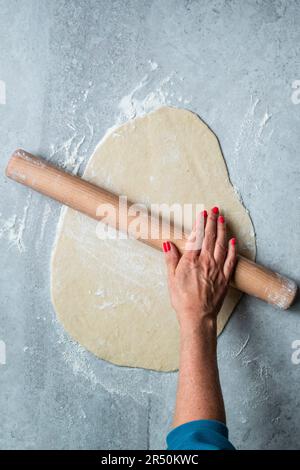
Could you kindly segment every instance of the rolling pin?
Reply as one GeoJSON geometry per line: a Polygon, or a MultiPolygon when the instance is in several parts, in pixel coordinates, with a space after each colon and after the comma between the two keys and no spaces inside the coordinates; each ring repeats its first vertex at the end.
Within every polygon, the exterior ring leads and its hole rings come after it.
{"type": "MultiPolygon", "coordinates": [[[[23,150],[19,149],[14,152],[9,161],[6,170],[6,175],[10,178],[84,214],[94,219],[101,221],[105,214],[98,214],[97,208],[103,204],[110,204],[115,207],[118,215],[120,197],[77,176],[72,175],[50,164],[45,160],[34,156],[23,150]]],[[[239,255],[231,285],[243,292],[258,298],[283,309],[289,308],[295,299],[297,291],[297,286],[295,282],[239,255]]],[[[106,222],[117,230],[130,232],[127,227],[136,216],[128,217],[126,226],[117,218],[113,220],[106,222]]],[[[163,238],[151,238],[150,234],[146,239],[141,237],[139,240],[161,251],[163,238]]],[[[176,240],[174,226],[171,226],[169,240],[175,243],[179,250],[183,253],[185,241],[184,237],[176,240]]],[[[163,224],[162,219],[158,218],[156,224],[163,224]]],[[[147,213],[145,217],[151,217],[147,213]]]]}

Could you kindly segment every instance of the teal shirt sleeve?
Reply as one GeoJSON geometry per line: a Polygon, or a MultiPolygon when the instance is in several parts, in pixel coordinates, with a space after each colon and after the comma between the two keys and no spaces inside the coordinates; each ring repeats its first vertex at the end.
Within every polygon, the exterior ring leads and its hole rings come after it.
{"type": "Polygon", "coordinates": [[[170,450],[235,450],[235,449],[228,439],[228,429],[224,423],[214,420],[199,420],[186,423],[175,428],[167,435],[167,449],[170,450]]]}

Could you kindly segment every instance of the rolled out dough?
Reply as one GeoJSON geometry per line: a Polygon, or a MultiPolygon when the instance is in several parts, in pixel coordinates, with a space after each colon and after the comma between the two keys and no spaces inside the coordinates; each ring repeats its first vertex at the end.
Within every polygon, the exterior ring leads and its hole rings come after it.
{"type": "MultiPolygon", "coordinates": [[[[51,286],[53,303],[58,317],[71,337],[97,356],[118,365],[166,371],[176,370],[178,366],[178,327],[175,314],[169,303],[163,254],[135,240],[99,240],[96,235],[96,222],[67,207],[62,213],[52,258],[51,275],[51,286]]],[[[255,237],[250,217],[239,200],[229,180],[227,170],[217,138],[204,122],[193,113],[183,109],[163,107],[145,116],[132,120],[109,132],[97,147],[89,161],[83,176],[86,180],[119,194],[127,195],[130,201],[145,203],[182,203],[204,204],[207,209],[218,205],[229,223],[231,231],[238,239],[240,252],[253,260],[255,256],[255,237]]],[[[230,289],[218,318],[218,334],[222,331],[241,295],[237,290],[230,289]]]]}

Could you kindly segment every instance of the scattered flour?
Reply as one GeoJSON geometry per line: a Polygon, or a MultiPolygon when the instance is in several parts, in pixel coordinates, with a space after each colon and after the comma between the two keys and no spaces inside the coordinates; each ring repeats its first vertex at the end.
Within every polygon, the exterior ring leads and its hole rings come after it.
{"type": "Polygon", "coordinates": [[[93,139],[94,135],[94,129],[87,115],[85,115],[84,118],[86,124],[88,136],[84,135],[78,136],[75,126],[71,123],[66,124],[74,133],[63,143],[56,146],[52,144],[50,147],[50,160],[57,156],[56,161],[63,169],[70,172],[75,175],[79,172],[81,166],[85,160],[85,151],[90,145],[93,139]]]}
{"type": "Polygon", "coordinates": [[[272,388],[272,375],[270,366],[258,357],[254,357],[256,358],[250,359],[245,358],[242,362],[243,365],[248,367],[249,373],[252,379],[249,383],[248,394],[244,399],[243,402],[244,405],[253,409],[260,407],[263,403],[268,402],[270,398],[270,391],[272,388]],[[250,399],[247,397],[251,397],[250,399]]]}
{"type": "MultiPolygon", "coordinates": [[[[260,122],[257,134],[260,138],[267,124],[270,120],[272,118],[272,114],[269,114],[268,111],[266,111],[261,121],[260,122]]],[[[272,136],[273,131],[272,129],[271,134],[272,136]]]]}
{"type": "MultiPolygon", "coordinates": [[[[158,64],[154,61],[150,60],[148,61],[150,72],[146,73],[137,85],[127,94],[121,98],[118,107],[118,114],[114,125],[108,129],[100,144],[119,126],[123,123],[136,117],[141,116],[154,110],[164,105],[170,105],[180,103],[189,104],[190,100],[181,96],[176,98],[174,91],[171,91],[176,75],[175,71],[169,74],[170,75],[158,79],[156,75],[160,69],[158,64]]],[[[66,141],[59,145],[50,147],[50,161],[54,156],[56,161],[61,167],[75,175],[79,172],[84,161],[85,157],[81,155],[83,146],[88,147],[92,140],[94,135],[94,129],[87,115],[85,115],[85,121],[89,136],[87,140],[85,135],[79,136],[73,123],[67,123],[67,126],[72,130],[73,134],[66,141]]],[[[81,93],[81,97],[73,101],[72,106],[72,110],[77,111],[79,99],[86,101],[93,82],[89,82],[89,87],[85,91],[81,93]]],[[[176,77],[182,81],[183,77],[176,77]]],[[[117,138],[117,132],[113,135],[117,138]]]]}
{"type": "MultiPolygon", "coordinates": [[[[273,115],[266,110],[261,118],[259,115],[259,110],[260,100],[258,99],[254,100],[251,96],[251,101],[242,121],[236,142],[234,148],[234,157],[235,161],[238,161],[241,155],[245,158],[243,161],[247,162],[249,169],[240,174],[241,184],[245,183],[242,178],[246,179],[252,172],[252,168],[256,165],[257,149],[260,146],[270,139],[273,133],[273,129],[270,130],[269,135],[265,132],[273,115]]],[[[253,185],[256,190],[259,190],[257,183],[253,180],[253,185]]],[[[236,191],[241,199],[240,194],[236,188],[236,191]]]]}
{"type": "MultiPolygon", "coordinates": [[[[75,377],[82,377],[88,382],[92,390],[96,390],[99,386],[108,393],[122,397],[128,396],[140,405],[147,407],[149,394],[160,398],[163,392],[173,398],[177,380],[177,373],[166,373],[162,374],[158,372],[145,371],[138,369],[116,366],[95,357],[87,351],[79,344],[71,339],[63,329],[55,317],[52,321],[56,331],[59,345],[65,363],[70,369],[75,377]]],[[[172,408],[172,400],[168,400],[170,404],[166,404],[166,406],[172,408]]]]}
{"type": "Polygon", "coordinates": [[[168,97],[169,93],[168,88],[171,82],[171,76],[163,78],[158,84],[153,91],[151,91],[140,99],[136,97],[137,92],[143,88],[148,84],[148,75],[145,75],[138,85],[127,95],[122,98],[118,106],[120,113],[117,125],[130,119],[142,116],[164,105],[170,104],[168,97]]]}
{"type": "Polygon", "coordinates": [[[84,119],[85,119],[86,124],[90,134],[89,138],[90,142],[92,141],[94,134],[94,130],[93,126],[90,121],[88,117],[88,115],[85,115],[84,119]]]}
{"type": "MultiPolygon", "coordinates": [[[[50,147],[50,161],[54,156],[57,164],[67,171],[75,175],[80,171],[81,166],[85,160],[86,151],[89,147],[94,137],[94,129],[89,119],[88,114],[84,114],[85,125],[87,132],[82,135],[78,134],[76,126],[72,122],[68,122],[66,125],[72,131],[72,135],[64,142],[57,145],[52,144],[50,147]]],[[[77,98],[72,101],[71,106],[71,121],[78,110],[79,103],[81,104],[86,102],[93,84],[92,80],[90,81],[87,88],[81,92],[77,98]]]]}
{"type": "Polygon", "coordinates": [[[40,239],[43,240],[45,232],[45,228],[51,214],[51,205],[47,202],[46,202],[42,217],[40,233],[40,239]]]}
{"type": "Polygon", "coordinates": [[[148,62],[150,66],[150,68],[153,72],[154,71],[158,68],[158,64],[155,62],[154,62],[150,59],[148,62]]]}
{"type": "Polygon", "coordinates": [[[159,68],[157,63],[150,60],[148,62],[150,66],[150,76],[148,73],[144,75],[140,82],[126,95],[122,97],[118,105],[119,113],[115,128],[124,122],[144,115],[164,105],[180,104],[182,103],[186,104],[190,103],[190,100],[181,96],[176,97],[175,93],[172,89],[175,84],[176,74],[173,70],[168,76],[159,79],[155,76],[153,80],[153,72],[157,72],[159,68]]]}
{"type": "Polygon", "coordinates": [[[265,289],[267,296],[268,302],[282,309],[286,309],[290,301],[290,298],[296,295],[297,289],[297,284],[292,280],[284,277],[277,273],[275,273],[276,277],[282,282],[282,286],[279,292],[273,290],[269,288],[265,289]]]}
{"type": "Polygon", "coordinates": [[[80,167],[84,160],[84,156],[79,156],[79,152],[81,148],[85,141],[86,137],[84,136],[78,138],[75,132],[71,137],[62,144],[56,147],[52,145],[50,155],[50,161],[56,154],[63,154],[64,158],[57,160],[61,167],[75,175],[79,172],[80,167]]]}
{"type": "Polygon", "coordinates": [[[28,212],[30,204],[31,196],[31,191],[27,197],[25,207],[24,205],[23,213],[21,217],[19,217],[15,214],[8,219],[1,220],[2,216],[0,213],[0,239],[5,239],[9,242],[9,247],[16,247],[20,253],[23,253],[26,249],[23,238],[24,233],[26,226],[28,212]]]}
{"type": "Polygon", "coordinates": [[[232,354],[232,357],[235,358],[239,356],[240,356],[240,355],[244,350],[247,346],[249,342],[250,338],[250,337],[249,333],[246,339],[242,345],[236,353],[232,354]]]}

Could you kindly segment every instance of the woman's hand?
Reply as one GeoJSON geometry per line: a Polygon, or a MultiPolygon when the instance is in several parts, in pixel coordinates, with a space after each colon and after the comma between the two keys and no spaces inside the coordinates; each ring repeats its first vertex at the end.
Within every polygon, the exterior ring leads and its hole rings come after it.
{"type": "Polygon", "coordinates": [[[168,281],[171,300],[172,305],[176,311],[180,326],[180,347],[179,376],[174,423],[174,427],[194,420],[216,420],[226,423],[224,406],[218,373],[217,356],[216,319],[223,302],[236,261],[236,252],[235,239],[231,239],[227,244],[225,218],[219,215],[219,208],[213,208],[208,215],[205,210],[199,217],[189,238],[182,257],[174,244],[167,242],[163,243],[168,271],[168,281]]]}
{"type": "Polygon", "coordinates": [[[171,303],[176,312],[181,329],[198,329],[206,319],[211,320],[214,325],[228,288],[229,282],[236,263],[236,241],[234,237],[227,244],[226,231],[226,225],[224,217],[219,215],[219,210],[215,207],[208,213],[203,211],[187,243],[185,253],[181,256],[175,245],[170,242],[164,242],[163,247],[165,254],[168,272],[168,281],[171,303]],[[199,245],[194,247],[192,243],[200,238],[204,227],[204,236],[201,250],[199,245]]]}

